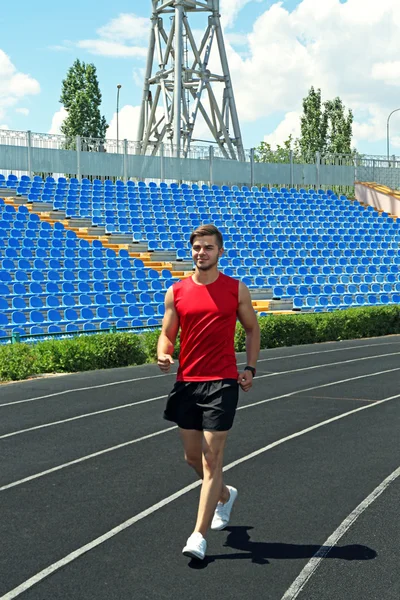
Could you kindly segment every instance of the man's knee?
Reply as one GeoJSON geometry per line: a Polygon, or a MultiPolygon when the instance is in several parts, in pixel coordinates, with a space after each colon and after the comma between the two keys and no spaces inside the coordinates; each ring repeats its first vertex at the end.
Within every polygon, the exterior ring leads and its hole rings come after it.
{"type": "Polygon", "coordinates": [[[212,450],[208,447],[203,453],[203,469],[209,473],[209,474],[213,474],[217,471],[222,469],[223,454],[223,450],[212,450]]]}
{"type": "Polygon", "coordinates": [[[185,460],[188,465],[194,469],[197,470],[202,468],[202,460],[201,453],[199,454],[195,454],[185,453],[185,460]]]}

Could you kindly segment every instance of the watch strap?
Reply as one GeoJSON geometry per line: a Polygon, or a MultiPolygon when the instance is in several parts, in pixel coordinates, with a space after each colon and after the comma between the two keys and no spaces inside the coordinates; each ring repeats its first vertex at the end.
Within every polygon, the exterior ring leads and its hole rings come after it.
{"type": "Polygon", "coordinates": [[[255,368],[248,365],[247,365],[244,370],[248,370],[252,372],[253,377],[255,377],[256,373],[256,369],[255,368]]]}

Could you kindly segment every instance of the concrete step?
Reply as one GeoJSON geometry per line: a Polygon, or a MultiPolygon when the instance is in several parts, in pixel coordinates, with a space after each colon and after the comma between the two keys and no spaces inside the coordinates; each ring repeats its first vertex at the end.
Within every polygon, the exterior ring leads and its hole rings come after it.
{"type": "Polygon", "coordinates": [[[171,267],[172,269],[181,271],[193,273],[194,269],[194,267],[193,263],[185,262],[185,263],[178,261],[173,260],[175,261],[170,261],[171,267]]]}
{"type": "Polygon", "coordinates": [[[267,300],[272,299],[272,297],[273,293],[272,288],[253,288],[249,290],[250,292],[251,298],[254,300],[267,300]]]}
{"type": "Polygon", "coordinates": [[[287,311],[292,311],[293,307],[293,301],[289,299],[290,300],[270,300],[269,302],[270,306],[270,310],[287,311]]]}
{"type": "Polygon", "coordinates": [[[153,251],[149,254],[151,255],[151,259],[157,261],[167,261],[169,262],[176,261],[176,252],[174,251],[153,251]]]}
{"type": "Polygon", "coordinates": [[[65,214],[65,212],[61,211],[50,211],[48,214],[49,218],[54,222],[58,222],[58,221],[62,222],[66,221],[65,222],[69,223],[70,222],[69,218],[67,221],[65,214]]]}
{"type": "Polygon", "coordinates": [[[27,204],[27,196],[15,196],[14,199],[14,203],[17,205],[23,205],[27,204]]]}
{"type": "Polygon", "coordinates": [[[37,213],[39,214],[44,212],[48,212],[48,213],[52,212],[53,208],[53,204],[51,203],[38,202],[34,202],[29,204],[32,206],[32,211],[37,213]]]}
{"type": "MultiPolygon", "coordinates": [[[[90,234],[89,232],[88,235],[92,235],[93,237],[97,237],[102,240],[106,239],[111,240],[112,240],[113,243],[118,244],[127,244],[136,243],[132,241],[132,237],[131,235],[121,234],[106,234],[100,235],[98,236],[93,230],[90,234]]],[[[148,247],[146,243],[142,242],[146,247],[147,248],[148,247]]]]}
{"type": "MultiPolygon", "coordinates": [[[[126,249],[131,256],[143,260],[146,267],[156,269],[159,273],[164,269],[172,270],[173,266],[171,262],[167,258],[177,259],[175,252],[149,252],[147,243],[135,242],[132,241],[132,236],[124,234],[105,235],[105,228],[92,228],[90,219],[65,219],[65,212],[62,211],[58,212],[52,210],[52,205],[40,203],[28,204],[28,210],[39,215],[40,219],[53,225],[56,222],[61,222],[65,228],[74,231],[79,238],[92,242],[97,239],[100,240],[105,247],[112,249],[117,253],[122,249],[126,249]]],[[[179,262],[179,266],[177,265],[177,271],[182,272],[183,263],[175,260],[174,263],[179,262]]],[[[5,201],[11,204],[15,204],[15,199],[11,197],[5,201]]],[[[192,265],[187,272],[192,273],[192,265]]]]}
{"type": "MultiPolygon", "coordinates": [[[[104,226],[98,226],[94,227],[90,226],[86,228],[86,230],[89,235],[100,236],[104,236],[106,235],[105,228],[104,226]]],[[[132,238],[130,237],[129,241],[131,241],[132,238]]]]}
{"type": "Polygon", "coordinates": [[[25,203],[26,201],[26,196],[17,196],[16,193],[16,189],[0,188],[0,198],[6,199],[7,198],[25,198],[25,203]]]}
{"type": "Polygon", "coordinates": [[[125,247],[123,248],[127,247],[128,251],[137,252],[147,252],[148,248],[147,244],[139,243],[131,243],[123,246],[125,247]]]}
{"type": "Polygon", "coordinates": [[[71,228],[82,228],[89,227],[93,224],[92,223],[91,219],[85,218],[78,218],[80,219],[75,218],[67,219],[68,223],[69,222],[71,228]]]}

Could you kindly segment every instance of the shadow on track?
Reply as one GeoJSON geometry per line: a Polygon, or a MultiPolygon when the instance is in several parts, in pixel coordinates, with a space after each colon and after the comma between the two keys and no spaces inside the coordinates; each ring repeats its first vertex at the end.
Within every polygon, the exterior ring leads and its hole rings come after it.
{"type": "Polygon", "coordinates": [[[324,555],[328,549],[328,552],[324,558],[352,561],[371,560],[377,557],[377,552],[369,547],[355,544],[344,546],[336,546],[329,548],[313,544],[305,544],[307,545],[280,543],[256,542],[251,541],[248,531],[254,528],[250,526],[232,526],[225,529],[229,534],[223,546],[242,551],[241,553],[212,555],[207,555],[203,561],[193,559],[189,562],[188,566],[192,568],[199,569],[205,568],[209,564],[218,560],[229,560],[246,559],[255,564],[265,565],[270,563],[269,559],[294,559],[311,558],[322,551],[324,555]]]}

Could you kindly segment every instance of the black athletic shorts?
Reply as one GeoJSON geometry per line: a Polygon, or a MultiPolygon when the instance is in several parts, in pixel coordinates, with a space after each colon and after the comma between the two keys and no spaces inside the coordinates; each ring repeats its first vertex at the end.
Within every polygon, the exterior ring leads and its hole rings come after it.
{"type": "Polygon", "coordinates": [[[225,379],[221,380],[191,382],[187,381],[177,381],[168,397],[163,417],[167,420],[175,422],[180,428],[187,429],[217,431],[227,431],[232,427],[239,396],[239,385],[236,379],[225,379]]]}

